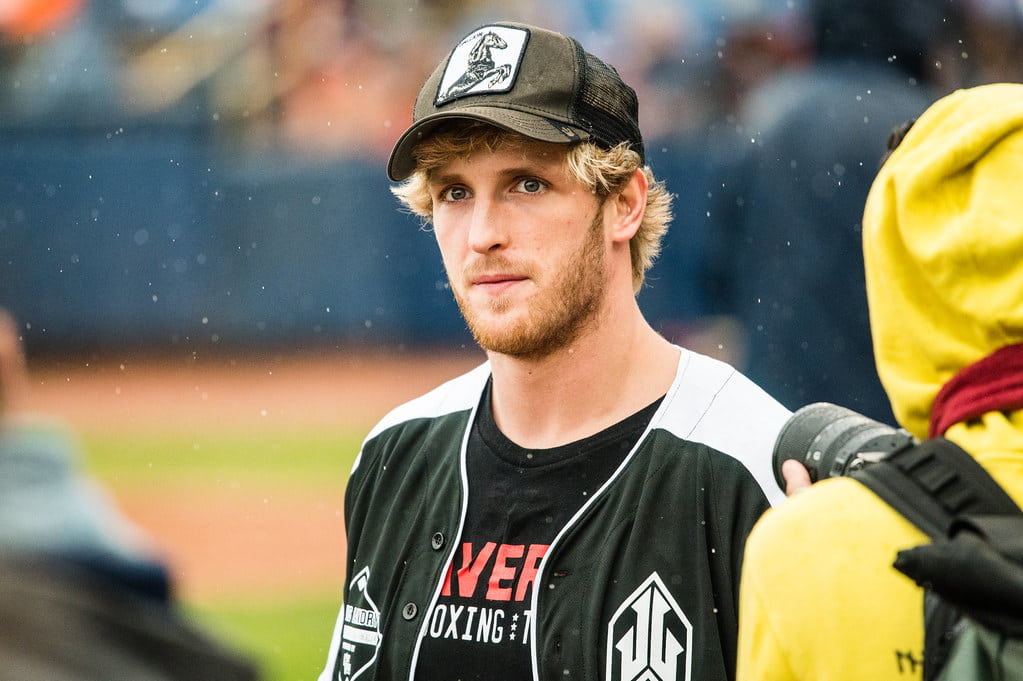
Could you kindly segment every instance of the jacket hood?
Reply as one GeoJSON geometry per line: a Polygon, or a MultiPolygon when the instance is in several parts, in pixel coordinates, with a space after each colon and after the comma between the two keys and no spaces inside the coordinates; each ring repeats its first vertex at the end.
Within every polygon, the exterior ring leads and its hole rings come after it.
{"type": "Polygon", "coordinates": [[[1023,84],[994,84],[956,91],[933,104],[916,122],[880,170],[868,195],[863,220],[864,264],[877,369],[899,423],[919,439],[927,436],[931,406],[940,388],[959,371],[1007,345],[1023,343],[1023,84]]]}

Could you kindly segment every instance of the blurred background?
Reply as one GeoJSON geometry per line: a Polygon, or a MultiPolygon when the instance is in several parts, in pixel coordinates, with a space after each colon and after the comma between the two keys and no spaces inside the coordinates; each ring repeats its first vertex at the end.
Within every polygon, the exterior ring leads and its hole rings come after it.
{"type": "MultiPolygon", "coordinates": [[[[411,106],[419,85],[459,36],[485,20],[504,17],[544,24],[579,36],[589,49],[614,62],[642,94],[644,125],[655,167],[680,194],[680,229],[643,301],[659,324],[671,326],[697,321],[707,312],[706,294],[693,274],[707,223],[706,135],[723,126],[746,82],[760,74],[726,72],[727,2],[502,2],[431,0],[3,0],[0,21],[4,39],[0,60],[0,300],[22,321],[30,354],[144,346],[201,351],[219,347],[449,344],[468,338],[450,297],[430,235],[395,207],[382,167],[393,142],[410,121],[411,106]]],[[[760,18],[784,25],[788,13],[781,4],[760,18]]]]}
{"type": "Polygon", "coordinates": [[[649,163],[677,196],[675,222],[639,300],[650,321],[671,340],[734,362],[792,409],[815,400],[838,402],[889,422],[892,418],[873,369],[859,249],[859,214],[890,129],[956,88],[1023,77],[1023,6],[1015,0],[564,0],[0,0],[0,304],[15,317],[34,378],[34,406],[66,417],[81,435],[87,463],[138,521],[165,540],[185,577],[183,597],[202,617],[259,658],[274,679],[311,678],[324,655],[340,593],[340,498],[348,468],[366,428],[390,405],[479,360],[451,297],[431,234],[396,206],[383,170],[390,147],[410,121],[412,104],[420,84],[459,37],[487,20],[508,19],[541,24],[576,36],[587,49],[615,65],[638,92],[649,163]],[[229,570],[206,577],[196,546],[240,565],[325,550],[328,570],[247,582],[229,570]],[[306,544],[292,541],[314,517],[323,522],[306,544]],[[242,558],[242,546],[257,543],[263,557],[242,558]],[[298,509],[290,521],[265,509],[298,509]],[[183,508],[194,514],[170,527],[183,508]]]}
{"type": "MultiPolygon", "coordinates": [[[[708,248],[730,233],[721,204],[734,205],[742,192],[725,181],[732,159],[753,147],[780,107],[761,91],[781,73],[806,73],[825,56],[810,13],[813,5],[831,6],[827,36],[848,34],[855,49],[903,44],[928,61],[927,70],[904,77],[929,99],[957,87],[1021,76],[1019,0],[913,0],[905,12],[887,14],[878,0],[575,0],[555,3],[528,0],[1,0],[0,22],[0,302],[20,320],[30,355],[142,346],[196,352],[218,347],[305,347],[449,345],[467,340],[428,232],[395,208],[382,167],[392,143],[407,125],[417,88],[456,38],[482,22],[500,17],[539,23],[576,35],[589,50],[615,64],[640,95],[642,124],[654,170],[678,196],[675,226],[640,301],[652,321],[672,338],[685,339],[713,315],[733,313],[722,282],[730,273],[708,277],[708,248]],[[914,7],[942,6],[939,21],[914,7]]],[[[885,142],[882,134],[865,152],[875,164],[885,142]]],[[[831,125],[828,137],[848,136],[848,126],[831,125]]],[[[806,129],[804,147],[819,143],[806,129]]],[[[870,95],[849,88],[849,100],[870,95]]]]}

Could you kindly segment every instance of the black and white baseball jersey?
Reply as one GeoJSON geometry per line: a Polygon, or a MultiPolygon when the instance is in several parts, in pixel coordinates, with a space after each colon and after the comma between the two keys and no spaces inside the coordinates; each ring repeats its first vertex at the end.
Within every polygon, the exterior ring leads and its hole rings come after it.
{"type": "MultiPolygon", "coordinates": [[[[436,678],[440,670],[451,670],[442,678],[466,678],[451,645],[456,637],[474,669],[488,669],[488,650],[499,665],[511,639],[525,647],[524,666],[535,680],[734,679],[739,574],[746,535],[771,501],[782,498],[771,469],[771,449],[790,412],[728,364],[682,349],[674,383],[660,402],[602,434],[610,442],[636,442],[626,452],[601,456],[614,464],[586,479],[565,481],[566,503],[516,509],[530,487],[506,487],[505,536],[479,536],[496,524],[467,514],[499,509],[490,490],[478,492],[487,463],[469,459],[471,439],[488,436],[486,427],[473,434],[491,373],[488,363],[391,412],[368,435],[350,478],[345,500],[348,569],[345,596],[321,681],[340,680],[436,678]],[[548,515],[553,520],[546,537],[533,531],[548,515]],[[518,521],[533,525],[525,537],[515,526],[518,521]],[[474,503],[490,494],[489,503],[474,503]]],[[[578,443],[562,453],[601,451],[598,443],[578,443]]],[[[538,466],[565,466],[577,477],[580,471],[552,455],[538,466]]]]}

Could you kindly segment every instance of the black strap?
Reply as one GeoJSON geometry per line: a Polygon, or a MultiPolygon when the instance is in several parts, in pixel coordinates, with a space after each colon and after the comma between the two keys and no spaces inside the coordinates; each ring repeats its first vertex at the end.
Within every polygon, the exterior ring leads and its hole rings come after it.
{"type": "Polygon", "coordinates": [[[957,517],[980,515],[1019,514],[1023,512],[973,457],[955,443],[943,438],[935,438],[891,453],[879,462],[865,466],[851,474],[932,538],[947,537],[957,517]]]}
{"type": "Polygon", "coordinates": [[[970,454],[948,439],[936,438],[895,451],[876,463],[866,465],[851,474],[931,537],[934,542],[899,552],[893,566],[927,590],[924,600],[925,628],[923,680],[932,681],[942,670],[952,649],[957,623],[962,612],[1003,632],[1018,631],[1018,604],[1012,605],[1012,598],[1023,596],[1023,589],[1013,585],[1023,582],[1018,566],[1007,563],[998,544],[991,545],[987,540],[1004,541],[1007,536],[1018,546],[1023,512],[970,454]],[[971,530],[951,539],[961,526],[971,530]]]}

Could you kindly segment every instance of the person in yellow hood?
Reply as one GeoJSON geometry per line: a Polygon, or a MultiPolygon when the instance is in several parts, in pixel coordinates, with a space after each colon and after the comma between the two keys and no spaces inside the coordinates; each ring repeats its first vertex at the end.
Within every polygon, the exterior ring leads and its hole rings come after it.
{"type": "MultiPolygon", "coordinates": [[[[878,371],[899,424],[917,438],[944,436],[968,450],[1021,507],[1023,503],[1023,184],[1023,84],[992,84],[957,91],[936,102],[919,117],[883,164],[869,192],[863,219],[863,246],[871,328],[878,371]]],[[[821,481],[768,512],[755,527],[747,544],[741,582],[738,675],[740,681],[872,679],[921,679],[924,642],[922,589],[892,566],[897,552],[928,541],[926,535],[856,480],[842,476],[821,481]]]]}

